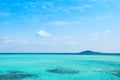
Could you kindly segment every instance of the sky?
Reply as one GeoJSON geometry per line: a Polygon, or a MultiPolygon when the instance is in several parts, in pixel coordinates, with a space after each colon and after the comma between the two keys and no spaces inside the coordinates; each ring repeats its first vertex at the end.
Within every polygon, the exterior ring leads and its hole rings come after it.
{"type": "Polygon", "coordinates": [[[78,52],[86,50],[90,50],[104,52],[120,52],[120,0],[0,0],[0,51],[1,53],[8,52],[78,52]]]}

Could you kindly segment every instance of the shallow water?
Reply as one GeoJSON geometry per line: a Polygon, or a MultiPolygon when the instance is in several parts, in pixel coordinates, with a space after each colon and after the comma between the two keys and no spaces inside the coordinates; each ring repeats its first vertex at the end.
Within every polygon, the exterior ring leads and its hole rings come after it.
{"type": "MultiPolygon", "coordinates": [[[[38,77],[28,77],[20,79],[18,78],[12,78],[15,80],[120,80],[120,56],[116,56],[98,55],[0,55],[0,75],[4,75],[8,76],[5,74],[10,74],[10,72],[22,72],[26,74],[33,74],[37,76],[38,77]],[[51,70],[53,71],[50,71],[51,70]],[[73,72],[75,73],[72,73],[73,72]]],[[[5,80],[5,78],[3,79],[4,80],[5,80]]],[[[7,78],[6,80],[8,80],[7,78]]],[[[1,79],[3,78],[0,78],[1,79]]]]}

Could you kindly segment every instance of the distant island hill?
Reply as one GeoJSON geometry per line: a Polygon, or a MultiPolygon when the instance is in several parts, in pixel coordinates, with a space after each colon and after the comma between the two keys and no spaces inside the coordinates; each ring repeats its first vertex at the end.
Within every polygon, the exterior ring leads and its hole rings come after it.
{"type": "Polygon", "coordinates": [[[20,54],[24,54],[29,55],[27,54],[31,54],[35,55],[33,54],[38,55],[120,55],[120,53],[109,53],[97,52],[89,50],[87,50],[85,51],[73,53],[37,53],[39,52],[35,53],[29,53],[25,52],[19,53],[0,53],[0,55],[9,55],[14,54],[12,55],[17,54],[15,55],[20,54]]]}

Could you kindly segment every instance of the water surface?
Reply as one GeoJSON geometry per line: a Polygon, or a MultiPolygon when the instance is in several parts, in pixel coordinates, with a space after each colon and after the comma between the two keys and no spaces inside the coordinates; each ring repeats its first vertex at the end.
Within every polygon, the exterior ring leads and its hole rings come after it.
{"type": "MultiPolygon", "coordinates": [[[[12,79],[9,80],[120,80],[120,56],[116,56],[112,55],[111,56],[103,55],[0,55],[0,77],[4,75],[5,76],[10,76],[12,75],[12,79]],[[16,74],[20,76],[22,74],[21,78],[17,78],[15,73],[11,74],[11,73],[16,72],[18,73],[16,74]],[[35,75],[37,77],[25,76],[29,74],[31,75],[35,75]],[[13,77],[14,74],[16,78],[14,78],[13,77]],[[20,73],[17,72],[22,72],[20,73]]],[[[2,79],[1,77],[0,79],[2,79]]],[[[5,78],[3,79],[5,80],[5,78]]]]}

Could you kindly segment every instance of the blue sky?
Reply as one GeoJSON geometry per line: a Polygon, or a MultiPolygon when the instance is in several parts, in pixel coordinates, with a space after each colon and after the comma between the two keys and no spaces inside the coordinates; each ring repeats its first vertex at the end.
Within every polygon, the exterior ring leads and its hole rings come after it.
{"type": "Polygon", "coordinates": [[[79,52],[85,50],[89,50],[105,52],[120,52],[120,22],[120,0],[0,0],[0,48],[0,52],[79,52]]]}

